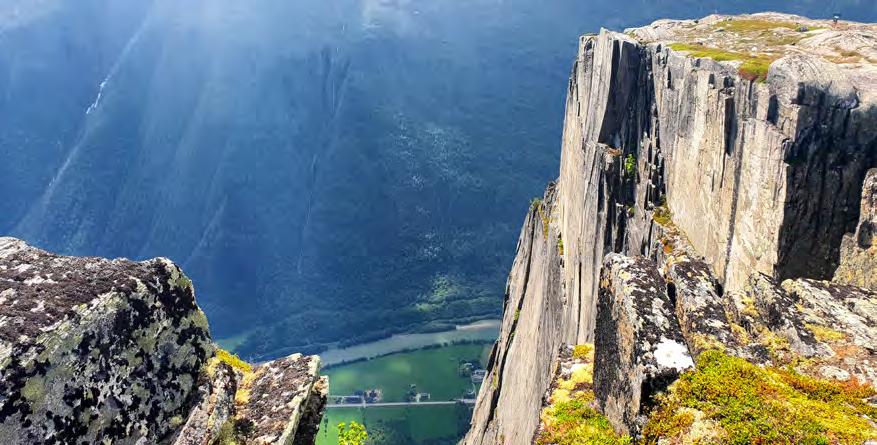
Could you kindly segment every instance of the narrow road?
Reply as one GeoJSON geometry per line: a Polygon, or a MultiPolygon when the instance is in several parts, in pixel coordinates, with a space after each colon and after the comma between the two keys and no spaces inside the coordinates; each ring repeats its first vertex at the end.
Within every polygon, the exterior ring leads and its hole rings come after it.
{"type": "Polygon", "coordinates": [[[448,405],[453,405],[459,403],[463,403],[468,405],[472,405],[475,403],[475,399],[457,399],[459,400],[445,401],[406,402],[389,402],[367,403],[326,404],[326,408],[358,408],[381,407],[404,406],[425,406],[448,405]]]}

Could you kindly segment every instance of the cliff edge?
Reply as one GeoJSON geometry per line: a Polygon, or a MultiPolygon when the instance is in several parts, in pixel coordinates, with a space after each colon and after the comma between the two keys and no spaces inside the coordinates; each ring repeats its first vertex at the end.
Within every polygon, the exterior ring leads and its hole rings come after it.
{"type": "MultiPolygon", "coordinates": [[[[834,420],[806,417],[816,432],[795,442],[859,443],[877,438],[872,409],[860,403],[877,383],[877,298],[874,287],[874,185],[877,175],[877,138],[877,26],[769,13],[740,16],[711,16],[698,20],[663,20],[621,33],[606,31],[582,37],[569,81],[559,178],[532,205],[524,223],[507,286],[503,324],[464,444],[591,443],[572,440],[558,432],[581,431],[590,420],[567,425],[557,405],[576,401],[594,412],[574,411],[580,420],[600,415],[619,438],[666,443],[720,443],[734,439],[778,443],[757,434],[746,436],[714,411],[683,405],[685,384],[719,369],[778,384],[788,400],[810,399],[805,387],[839,384],[857,388],[843,406],[857,407],[815,410],[838,414],[834,420]],[[592,344],[595,352],[587,376],[579,376],[577,390],[556,393],[570,382],[569,348],[592,344]],[[672,437],[661,421],[678,421],[672,437]],[[853,433],[837,430],[841,418],[853,433]],[[691,431],[711,431],[697,439],[691,431]]],[[[783,432],[781,409],[764,424],[783,432]]]]}
{"type": "Polygon", "coordinates": [[[319,357],[295,355],[253,367],[212,344],[206,317],[195,302],[193,284],[173,262],[162,258],[141,262],[58,256],[33,247],[18,239],[0,237],[0,442],[12,444],[84,444],[105,443],[128,444],[210,444],[227,438],[243,444],[312,444],[325,400],[327,381],[319,376],[319,357]]]}

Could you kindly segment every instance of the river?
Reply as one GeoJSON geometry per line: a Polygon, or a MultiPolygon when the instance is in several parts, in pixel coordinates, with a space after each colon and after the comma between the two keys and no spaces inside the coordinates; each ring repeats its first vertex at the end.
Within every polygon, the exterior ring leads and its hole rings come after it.
{"type": "Polygon", "coordinates": [[[429,346],[453,343],[463,341],[494,341],[498,336],[501,320],[484,320],[464,325],[458,325],[454,330],[428,333],[400,334],[376,341],[343,348],[330,349],[319,353],[324,367],[353,361],[377,357],[401,351],[424,348],[429,346]]]}

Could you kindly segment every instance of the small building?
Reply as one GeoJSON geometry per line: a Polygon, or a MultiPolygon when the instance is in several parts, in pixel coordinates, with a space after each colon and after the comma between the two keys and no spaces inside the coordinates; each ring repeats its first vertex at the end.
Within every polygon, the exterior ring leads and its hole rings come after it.
{"type": "Polygon", "coordinates": [[[477,369],[473,371],[472,370],[471,379],[472,383],[477,384],[478,384],[482,383],[485,378],[486,378],[487,372],[486,370],[482,369],[477,369]]]}
{"type": "Polygon", "coordinates": [[[383,397],[382,390],[377,388],[371,389],[365,391],[363,396],[366,403],[377,403],[382,401],[383,397]]]}

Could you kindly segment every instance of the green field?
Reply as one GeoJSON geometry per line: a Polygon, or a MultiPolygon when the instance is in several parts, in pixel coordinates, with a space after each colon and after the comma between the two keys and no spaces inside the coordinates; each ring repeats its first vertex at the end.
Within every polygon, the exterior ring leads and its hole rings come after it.
{"type": "Polygon", "coordinates": [[[331,395],[348,395],[357,390],[380,388],[384,393],[384,402],[406,401],[406,396],[410,384],[416,384],[418,392],[430,392],[432,400],[453,400],[461,397],[473,387],[469,378],[458,376],[458,368],[460,360],[484,362],[485,349],[489,351],[490,346],[481,344],[464,344],[425,349],[410,352],[402,352],[370,360],[328,368],[323,372],[329,376],[331,395]]]}
{"type": "Polygon", "coordinates": [[[369,435],[368,445],[455,445],[462,437],[468,428],[472,409],[465,406],[443,406],[351,408],[334,408],[326,410],[317,440],[315,445],[337,445],[337,424],[341,422],[357,421],[365,425],[369,435]]]}
{"type": "MultiPolygon", "coordinates": [[[[332,367],[324,370],[330,381],[330,394],[335,395],[349,395],[358,390],[381,388],[384,392],[384,402],[405,401],[410,384],[417,384],[417,392],[429,392],[433,400],[451,400],[459,398],[472,388],[471,379],[457,375],[460,360],[486,362],[491,345],[477,344],[461,344],[398,353],[370,360],[332,367]]],[[[368,445],[446,445],[456,444],[468,428],[471,415],[471,407],[459,405],[352,408],[331,408],[326,411],[316,445],[337,445],[338,422],[356,421],[364,424],[369,432],[368,445]]]]}

